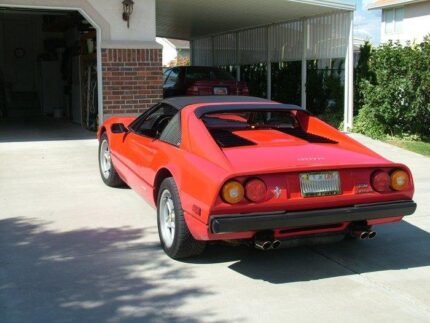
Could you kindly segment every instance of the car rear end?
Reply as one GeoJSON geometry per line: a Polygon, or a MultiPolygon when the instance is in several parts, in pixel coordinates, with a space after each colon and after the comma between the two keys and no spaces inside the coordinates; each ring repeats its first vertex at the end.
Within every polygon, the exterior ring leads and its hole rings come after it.
{"type": "Polygon", "coordinates": [[[185,75],[186,95],[194,96],[229,95],[248,95],[249,93],[246,82],[236,81],[230,73],[221,69],[212,67],[205,67],[191,66],[185,68],[185,75]]]}
{"type": "Polygon", "coordinates": [[[407,168],[402,165],[395,164],[388,166],[376,166],[359,168],[323,167],[268,174],[253,174],[231,178],[224,183],[212,208],[209,223],[210,232],[215,234],[238,233],[249,232],[249,237],[265,231],[274,241],[293,237],[332,233],[351,234],[363,237],[362,233],[370,234],[372,225],[400,221],[403,216],[411,214],[415,211],[416,205],[412,200],[413,190],[412,176],[407,168]]]}
{"type": "Polygon", "coordinates": [[[280,112],[263,110],[264,120],[248,111],[221,112],[209,113],[200,117],[230,165],[232,175],[223,180],[206,220],[208,240],[237,239],[254,239],[255,243],[263,249],[280,246],[281,242],[294,241],[307,238],[319,240],[323,238],[354,236],[361,238],[373,238],[376,234],[372,229],[373,225],[399,221],[416,210],[416,204],[412,199],[414,190],[412,174],[405,165],[391,163],[327,125],[317,120],[306,112],[294,110],[280,112]]]}

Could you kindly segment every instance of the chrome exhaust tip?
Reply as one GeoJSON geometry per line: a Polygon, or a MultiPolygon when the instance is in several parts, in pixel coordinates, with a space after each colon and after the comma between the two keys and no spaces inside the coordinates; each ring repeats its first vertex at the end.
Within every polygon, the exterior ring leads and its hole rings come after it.
{"type": "Polygon", "coordinates": [[[369,231],[368,234],[367,238],[370,239],[372,239],[376,237],[377,233],[374,231],[369,231]]]}
{"type": "Polygon", "coordinates": [[[351,234],[352,236],[360,239],[363,240],[368,238],[369,231],[357,230],[355,230],[351,232],[351,234]]]}
{"type": "Polygon", "coordinates": [[[275,240],[272,242],[272,246],[270,246],[274,249],[278,249],[281,245],[281,241],[279,240],[275,240]]]}
{"type": "Polygon", "coordinates": [[[368,238],[369,233],[367,231],[363,231],[363,233],[362,231],[359,237],[361,240],[364,240],[368,238]]]}
{"type": "Polygon", "coordinates": [[[255,248],[261,250],[265,250],[263,251],[269,250],[272,246],[272,242],[270,241],[261,241],[257,240],[256,242],[255,240],[255,248]]]}

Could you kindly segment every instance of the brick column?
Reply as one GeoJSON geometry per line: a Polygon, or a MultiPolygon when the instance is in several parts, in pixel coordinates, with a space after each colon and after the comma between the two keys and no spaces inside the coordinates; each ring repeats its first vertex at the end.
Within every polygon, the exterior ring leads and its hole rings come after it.
{"type": "Polygon", "coordinates": [[[113,115],[137,115],[161,100],[162,96],[162,49],[109,49],[102,49],[102,69],[103,91],[103,107],[105,120],[113,115]]]}

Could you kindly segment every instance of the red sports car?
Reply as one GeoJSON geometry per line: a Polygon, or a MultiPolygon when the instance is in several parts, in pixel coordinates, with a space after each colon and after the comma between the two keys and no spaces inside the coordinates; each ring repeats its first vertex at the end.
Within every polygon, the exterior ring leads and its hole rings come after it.
{"type": "Polygon", "coordinates": [[[251,97],[211,96],[169,98],[163,101],[136,118],[114,117],[106,121],[99,129],[99,162],[102,180],[109,186],[118,186],[126,184],[135,190],[157,209],[158,230],[162,247],[171,258],[181,258],[198,255],[204,250],[207,241],[215,240],[236,241],[250,243],[261,249],[273,249],[303,241],[321,241],[348,236],[371,240],[376,234],[372,229],[373,225],[399,221],[416,210],[416,203],[412,200],[414,189],[411,172],[405,165],[392,163],[299,107],[251,97]]]}
{"type": "Polygon", "coordinates": [[[219,68],[206,66],[178,66],[165,70],[164,75],[163,94],[164,98],[187,95],[194,96],[217,95],[249,95],[249,91],[246,83],[238,81],[228,72],[219,68]]]}

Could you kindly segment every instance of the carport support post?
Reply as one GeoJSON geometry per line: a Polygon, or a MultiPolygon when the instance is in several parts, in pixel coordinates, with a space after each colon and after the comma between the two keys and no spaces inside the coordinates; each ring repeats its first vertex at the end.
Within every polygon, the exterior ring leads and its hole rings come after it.
{"type": "Polygon", "coordinates": [[[271,100],[272,84],[271,62],[271,53],[270,48],[271,44],[270,39],[270,32],[271,28],[268,26],[269,27],[266,27],[267,36],[266,40],[267,52],[267,99],[271,100]]]}
{"type": "Polygon", "coordinates": [[[303,49],[302,54],[301,75],[301,105],[305,110],[306,108],[306,91],[307,71],[307,61],[306,57],[308,38],[308,23],[307,19],[303,19],[303,49]]]}
{"type": "Polygon", "coordinates": [[[236,50],[235,54],[236,58],[235,57],[236,63],[236,79],[239,83],[241,80],[241,73],[240,56],[240,49],[239,38],[239,34],[237,31],[235,35],[236,43],[236,50]]]}
{"type": "Polygon", "coordinates": [[[345,74],[344,97],[344,131],[350,131],[353,126],[353,74],[354,70],[353,53],[353,11],[350,14],[350,23],[349,30],[345,60],[345,74]]]}

